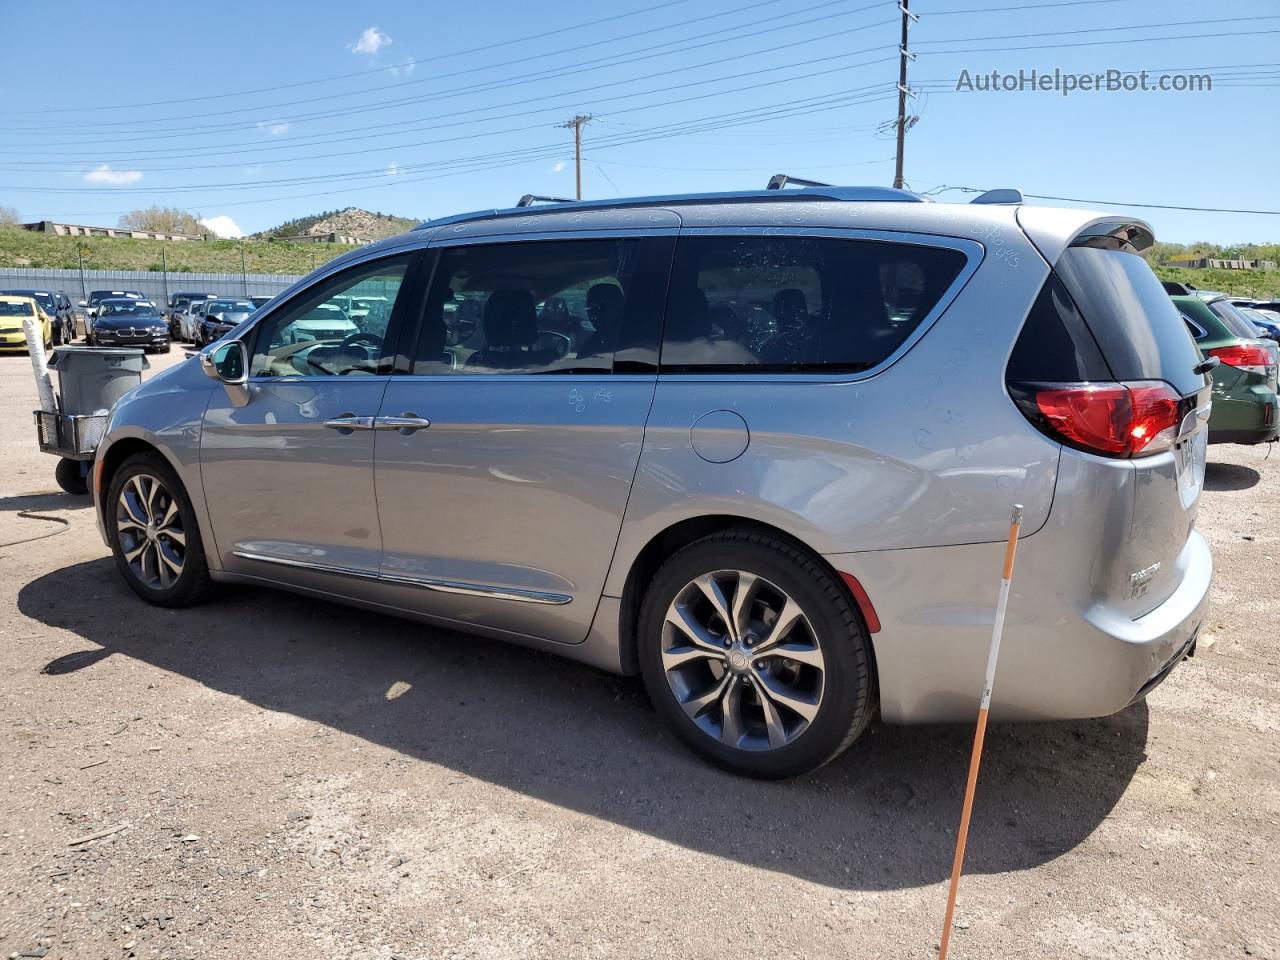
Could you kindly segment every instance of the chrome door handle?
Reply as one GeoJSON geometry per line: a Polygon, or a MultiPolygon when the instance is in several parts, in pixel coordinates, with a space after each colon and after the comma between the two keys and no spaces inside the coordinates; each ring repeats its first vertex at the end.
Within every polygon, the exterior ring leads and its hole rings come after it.
{"type": "Polygon", "coordinates": [[[400,416],[380,416],[374,419],[374,429],[381,430],[398,430],[403,434],[408,435],[419,429],[431,427],[431,420],[407,412],[400,416]]]}
{"type": "Polygon", "coordinates": [[[370,430],[375,429],[374,418],[366,416],[358,416],[346,414],[341,416],[325,420],[324,426],[328,428],[334,429],[345,435],[349,435],[356,430],[370,430]]]}

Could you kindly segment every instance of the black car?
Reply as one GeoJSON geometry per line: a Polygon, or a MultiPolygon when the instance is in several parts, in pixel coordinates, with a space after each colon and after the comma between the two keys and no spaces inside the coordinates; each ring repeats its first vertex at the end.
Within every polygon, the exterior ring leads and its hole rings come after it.
{"type": "Polygon", "coordinates": [[[251,299],[243,298],[216,298],[207,302],[197,330],[197,344],[204,345],[217,340],[246,319],[257,309],[251,299]]]}
{"type": "Polygon", "coordinates": [[[130,298],[110,298],[97,301],[97,314],[87,338],[91,346],[125,346],[140,347],[146,351],[169,352],[170,340],[168,325],[150,301],[130,298]]]}
{"type": "Polygon", "coordinates": [[[0,295],[11,295],[29,297],[37,301],[41,308],[51,319],[51,336],[53,345],[69,344],[75,337],[74,317],[71,312],[70,305],[65,296],[53,291],[36,289],[0,289],[0,295]]]}

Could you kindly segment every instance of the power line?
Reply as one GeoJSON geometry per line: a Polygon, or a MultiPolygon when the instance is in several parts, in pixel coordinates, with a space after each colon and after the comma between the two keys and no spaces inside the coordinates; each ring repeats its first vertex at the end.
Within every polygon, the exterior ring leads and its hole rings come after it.
{"type": "MultiPolygon", "coordinates": [[[[859,62],[704,94],[697,96],[661,101],[613,111],[611,117],[641,110],[721,96],[767,86],[781,85],[887,62],[893,58],[887,57],[876,60],[859,62]]],[[[521,132],[542,128],[545,124],[535,123],[529,125],[462,136],[409,143],[382,144],[359,150],[345,150],[322,154],[297,155],[276,159],[254,161],[257,165],[352,156],[389,150],[401,150],[480,137],[521,132]]],[[[678,90],[765,74],[802,65],[798,62],[774,67],[645,90],[594,100],[596,104],[678,90]]],[[[439,129],[527,116],[530,111],[522,110],[516,112],[469,119],[450,124],[431,123],[419,129],[439,129]]],[[[187,164],[180,167],[143,167],[143,172],[165,172],[173,170],[224,169],[243,166],[244,160],[232,163],[199,165],[187,164]]],[[[809,63],[814,64],[856,55],[860,50],[828,57],[809,59],[809,63]]],[[[558,112],[568,108],[563,102],[551,107],[540,108],[532,112],[558,112]]],[[[46,162],[20,162],[25,166],[37,163],[41,172],[52,170],[46,162]]],[[[441,119],[469,112],[456,111],[427,119],[441,119]]],[[[511,104],[504,104],[494,109],[521,105],[521,100],[511,104]]],[[[81,167],[63,168],[69,172],[80,172],[81,167]]],[[[589,91],[570,91],[566,96],[589,91]]],[[[220,151],[224,154],[249,151],[220,151]]],[[[23,172],[19,166],[9,172],[23,172]]]]}
{"type": "MultiPolygon", "coordinates": [[[[157,187],[115,187],[112,192],[118,194],[181,193],[226,189],[245,190],[273,189],[281,186],[296,185],[326,181],[331,182],[386,177],[385,168],[380,167],[356,171],[267,180],[157,187]]],[[[664,126],[673,130],[690,123],[702,123],[706,121],[743,114],[756,114],[762,111],[787,111],[794,107],[831,99],[865,96],[870,92],[885,89],[886,85],[882,83],[796,100],[792,99],[765,107],[689,121],[680,121],[664,126]]],[[[24,193],[48,193],[59,194],[100,193],[100,188],[84,187],[18,187],[6,186],[2,188],[24,193]]],[[[507,150],[489,156],[514,156],[528,150],[561,150],[560,144],[507,150]]],[[[405,165],[404,171],[431,167],[445,161],[434,161],[421,164],[405,165]]],[[[683,103],[695,98],[682,98],[671,103],[683,103]]],[[[771,85],[766,83],[748,86],[741,89],[771,85]]],[[[628,110],[648,109],[661,104],[628,110]]],[[[630,137],[628,133],[618,137],[630,137]]]]}
{"type": "MultiPolygon", "coordinates": [[[[873,4],[790,23],[777,23],[734,37],[728,37],[649,56],[620,60],[614,59],[652,51],[755,26],[755,22],[734,25],[691,36],[682,36],[623,53],[582,61],[568,69],[558,67],[515,76],[503,83],[539,78],[550,78],[569,75],[598,64],[621,65],[712,45],[776,32],[818,22],[829,22],[832,17],[846,17],[877,8],[880,4],[873,4]]],[[[383,90],[444,80],[564,54],[573,54],[585,49],[658,32],[670,32],[670,27],[665,26],[553,51],[533,54],[507,61],[482,65],[383,86],[383,90]]],[[[93,128],[126,127],[178,121],[192,121],[252,111],[260,115],[271,116],[281,108],[350,96],[366,96],[369,90],[229,110],[137,120],[104,121],[79,126],[93,128]]],[[[291,122],[352,114],[439,98],[443,93],[437,92],[430,95],[371,103],[366,101],[350,108],[287,116],[274,116],[273,122],[291,122]]],[[[204,123],[197,126],[160,128],[161,132],[177,134],[208,132],[212,130],[243,128],[250,121],[242,119],[224,123],[204,123]]],[[[784,0],[758,0],[749,5],[687,21],[683,26],[777,3],[784,0]]],[[[781,14],[773,20],[788,18],[840,4],[846,0],[824,0],[818,3],[781,14]]],[[[481,81],[443,92],[483,92],[479,88],[492,86],[493,81],[481,81]]],[[[47,125],[22,129],[8,128],[9,132],[47,132],[47,125]]]]}
{"type": "MultiPolygon", "coordinates": [[[[1075,198],[1052,195],[1044,195],[1024,192],[1022,196],[1037,199],[1096,205],[1107,207],[1124,207],[1201,212],[1280,216],[1280,210],[1269,210],[1208,207],[1092,199],[1075,198]]],[[[982,189],[965,186],[951,186],[943,185],[927,192],[930,194],[937,194],[954,190],[966,193],[984,193],[982,189]]]]}
{"type": "Polygon", "coordinates": [[[399,71],[425,63],[478,53],[518,43],[524,43],[558,34],[596,26],[682,4],[690,0],[668,0],[662,3],[598,19],[484,45],[438,55],[430,58],[408,59],[394,65],[263,87],[183,98],[121,104],[71,107],[24,111],[0,111],[0,114],[19,115],[77,112],[122,109],[136,109],[154,106],[171,105],[252,95],[357,77],[373,76],[389,72],[394,75],[399,71]]]}
{"type": "Polygon", "coordinates": [[[954,38],[917,41],[924,44],[981,42],[991,40],[1026,39],[1041,37],[1115,32],[1150,29],[1154,26],[1161,29],[1184,26],[1246,22],[1280,19],[1280,15],[1261,15],[1247,17],[1219,18],[1171,22],[1162,24],[1153,24],[1147,23],[1134,25],[1047,31],[1020,34],[954,38]]]}

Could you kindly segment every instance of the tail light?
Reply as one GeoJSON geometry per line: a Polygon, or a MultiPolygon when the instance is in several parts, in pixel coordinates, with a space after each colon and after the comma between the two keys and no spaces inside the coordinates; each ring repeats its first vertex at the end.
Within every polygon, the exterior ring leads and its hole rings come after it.
{"type": "Polygon", "coordinates": [[[1161,382],[1101,383],[1020,383],[1010,382],[1010,394],[1026,417],[1039,429],[1060,442],[1096,454],[1115,457],[1134,457],[1151,455],[1171,448],[1176,441],[1183,414],[1183,400],[1166,384],[1161,382]]]}
{"type": "Polygon", "coordinates": [[[1268,367],[1276,364],[1274,349],[1267,345],[1237,344],[1209,349],[1207,353],[1220,359],[1222,363],[1243,371],[1265,376],[1269,374],[1268,367]]]}

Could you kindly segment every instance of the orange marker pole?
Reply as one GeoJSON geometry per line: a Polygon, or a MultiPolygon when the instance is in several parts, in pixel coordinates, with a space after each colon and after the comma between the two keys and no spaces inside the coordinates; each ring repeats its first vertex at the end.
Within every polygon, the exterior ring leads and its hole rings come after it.
{"type": "Polygon", "coordinates": [[[951,875],[939,954],[939,960],[946,960],[949,946],[959,882],[962,869],[976,785],[980,764],[1007,606],[1010,586],[1024,506],[1017,504],[1013,508],[986,669],[984,689],[981,698],[951,875]]]}

